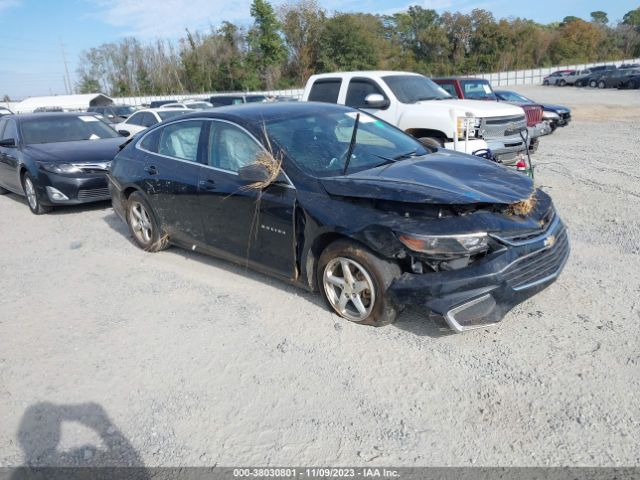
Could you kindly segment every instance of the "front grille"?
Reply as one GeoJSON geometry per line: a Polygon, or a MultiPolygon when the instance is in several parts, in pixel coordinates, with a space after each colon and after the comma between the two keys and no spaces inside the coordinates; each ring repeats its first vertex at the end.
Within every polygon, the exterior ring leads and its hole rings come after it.
{"type": "Polygon", "coordinates": [[[527,121],[524,115],[512,116],[487,118],[483,119],[481,127],[485,139],[500,139],[513,136],[526,129],[527,121]]]}
{"type": "Polygon", "coordinates": [[[516,290],[524,289],[552,278],[559,273],[565,262],[569,254],[569,244],[567,232],[560,222],[558,229],[551,235],[546,238],[555,238],[555,244],[536,251],[517,260],[507,267],[503,274],[508,286],[516,290]]]}
{"type": "Polygon", "coordinates": [[[504,241],[515,244],[527,241],[542,235],[548,230],[555,218],[555,210],[551,207],[539,222],[540,228],[538,229],[525,232],[521,232],[511,235],[500,235],[499,238],[504,241]]]}
{"type": "Polygon", "coordinates": [[[109,187],[102,187],[104,188],[86,189],[79,189],[77,197],[81,200],[90,199],[94,199],[108,197],[110,196],[109,187]]]}
{"type": "Polygon", "coordinates": [[[543,110],[541,106],[535,105],[523,105],[521,106],[524,110],[526,115],[527,123],[527,127],[532,127],[536,125],[542,121],[543,110]]]}

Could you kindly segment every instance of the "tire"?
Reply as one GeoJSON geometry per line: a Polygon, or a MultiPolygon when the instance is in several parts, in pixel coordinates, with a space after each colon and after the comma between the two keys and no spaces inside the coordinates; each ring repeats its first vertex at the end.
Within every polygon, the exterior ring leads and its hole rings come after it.
{"type": "Polygon", "coordinates": [[[599,83],[598,81],[598,88],[602,89],[606,88],[606,83],[604,81],[600,81],[599,83]]]}
{"type": "Polygon", "coordinates": [[[436,137],[422,137],[417,139],[424,145],[424,146],[434,148],[442,148],[444,144],[444,142],[440,139],[436,137]]]}
{"type": "Polygon", "coordinates": [[[627,84],[627,88],[630,89],[637,89],[640,85],[640,84],[636,83],[636,81],[634,80],[630,80],[627,84]]]}
{"type": "Polygon", "coordinates": [[[401,275],[400,267],[395,263],[381,259],[365,247],[352,241],[344,240],[339,240],[327,246],[320,256],[316,273],[319,288],[328,306],[340,316],[354,323],[379,327],[393,323],[400,312],[398,308],[391,303],[387,295],[387,289],[395,278],[401,275]],[[345,268],[349,269],[349,274],[345,274],[345,268]]]}
{"type": "Polygon", "coordinates": [[[547,86],[549,85],[549,81],[548,80],[544,80],[542,84],[544,85],[542,86],[547,86]]]}
{"type": "Polygon", "coordinates": [[[38,190],[37,185],[29,173],[25,173],[22,178],[22,184],[23,190],[27,199],[27,203],[32,213],[39,215],[50,212],[52,208],[48,206],[43,206],[41,202],[41,195],[38,190]]]}
{"type": "Polygon", "coordinates": [[[591,80],[589,83],[589,87],[594,88],[598,87],[597,86],[597,84],[596,80],[591,80]]]}
{"type": "Polygon", "coordinates": [[[157,252],[168,247],[168,238],[161,229],[157,221],[154,213],[151,207],[145,198],[140,193],[134,192],[128,197],[126,205],[126,218],[135,243],[142,249],[149,252],[157,252]]]}
{"type": "Polygon", "coordinates": [[[564,87],[566,85],[566,81],[564,79],[560,79],[562,80],[559,80],[558,84],[560,87],[564,87]]]}

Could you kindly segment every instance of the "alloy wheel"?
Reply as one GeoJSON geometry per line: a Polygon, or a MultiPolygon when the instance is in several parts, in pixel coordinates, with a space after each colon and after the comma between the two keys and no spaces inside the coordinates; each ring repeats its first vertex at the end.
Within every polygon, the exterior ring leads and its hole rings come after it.
{"type": "Polygon", "coordinates": [[[371,276],[362,265],[351,259],[343,257],[336,257],[326,265],[323,275],[323,285],[330,304],[341,316],[351,321],[359,322],[364,320],[370,315],[375,303],[375,288],[371,276]]]}
{"type": "Polygon", "coordinates": [[[24,188],[28,203],[32,210],[37,210],[38,202],[37,196],[35,188],[31,179],[27,176],[24,181],[24,188]]]}
{"type": "Polygon", "coordinates": [[[135,202],[131,205],[130,214],[131,227],[134,233],[140,242],[144,244],[149,244],[153,237],[153,225],[149,214],[144,206],[140,202],[135,202]]]}

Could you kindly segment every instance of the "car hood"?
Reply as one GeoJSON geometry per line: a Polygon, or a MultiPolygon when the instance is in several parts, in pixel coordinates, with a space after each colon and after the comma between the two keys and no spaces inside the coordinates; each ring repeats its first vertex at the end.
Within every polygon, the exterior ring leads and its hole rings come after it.
{"type": "Polygon", "coordinates": [[[527,176],[485,159],[446,150],[441,150],[435,153],[386,165],[344,176],[319,179],[328,194],[350,197],[391,200],[410,203],[447,204],[511,204],[527,198],[532,194],[534,189],[532,180],[527,176]]]}
{"type": "Polygon", "coordinates": [[[568,107],[560,105],[552,104],[548,104],[544,103],[546,104],[542,104],[544,110],[548,110],[553,111],[563,110],[570,111],[568,107]]]}
{"type": "Polygon", "coordinates": [[[44,162],[54,162],[79,163],[101,161],[111,161],[119,150],[119,146],[127,140],[124,136],[110,139],[88,140],[31,145],[24,146],[23,152],[28,155],[34,160],[44,162]]]}
{"type": "Polygon", "coordinates": [[[453,109],[458,111],[457,116],[464,116],[468,112],[477,117],[496,117],[501,116],[524,115],[523,111],[519,107],[502,103],[495,101],[471,100],[461,99],[450,99],[448,100],[432,100],[420,101],[414,104],[415,107],[432,109],[439,108],[450,110],[453,109]]]}

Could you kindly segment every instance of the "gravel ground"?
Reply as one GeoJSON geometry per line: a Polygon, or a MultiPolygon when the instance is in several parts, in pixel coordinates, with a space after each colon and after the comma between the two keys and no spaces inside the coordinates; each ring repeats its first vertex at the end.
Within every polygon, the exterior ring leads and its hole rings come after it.
{"type": "Polygon", "coordinates": [[[546,87],[518,87],[520,91],[542,101],[562,103],[574,108],[574,123],[543,139],[535,157],[537,182],[549,191],[570,230],[573,253],[561,278],[548,289],[512,311],[499,326],[457,335],[443,331],[416,311],[407,312],[394,326],[377,329],[350,324],[331,314],[318,297],[225,262],[174,248],[156,255],[135,248],[124,225],[107,204],[60,210],[40,218],[31,214],[22,198],[12,195],[0,197],[0,465],[38,464],[45,465],[376,465],[417,466],[640,465],[640,350],[640,222],[638,212],[640,193],[640,92],[546,87]]]}

